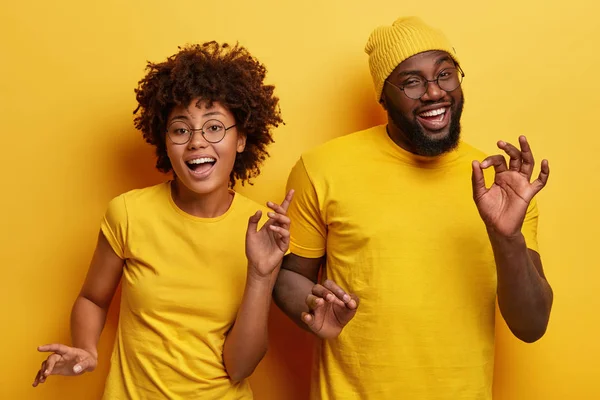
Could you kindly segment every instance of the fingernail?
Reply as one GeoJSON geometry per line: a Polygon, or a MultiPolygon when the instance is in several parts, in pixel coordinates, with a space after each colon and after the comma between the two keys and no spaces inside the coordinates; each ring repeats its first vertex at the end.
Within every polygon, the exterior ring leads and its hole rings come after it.
{"type": "Polygon", "coordinates": [[[275,213],[271,212],[270,211],[267,215],[272,218],[276,217],[275,216],[275,213]]]}
{"type": "Polygon", "coordinates": [[[44,374],[47,375],[51,372],[47,369],[47,370],[44,371],[44,374]]]}
{"type": "Polygon", "coordinates": [[[75,373],[80,373],[82,371],[82,367],[79,365],[75,365],[73,369],[75,373]]]}
{"type": "Polygon", "coordinates": [[[344,294],[343,299],[344,302],[346,303],[350,301],[350,296],[348,294],[344,294]]]}

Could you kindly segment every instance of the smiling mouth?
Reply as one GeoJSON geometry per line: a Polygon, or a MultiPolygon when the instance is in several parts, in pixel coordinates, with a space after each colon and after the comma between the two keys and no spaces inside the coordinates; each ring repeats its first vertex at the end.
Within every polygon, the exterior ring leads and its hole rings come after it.
{"type": "Polygon", "coordinates": [[[449,121],[449,115],[450,107],[441,107],[436,109],[425,111],[417,114],[417,118],[424,129],[434,132],[442,130],[448,125],[449,121]]]}
{"type": "Polygon", "coordinates": [[[444,108],[435,109],[420,113],[419,116],[420,117],[429,121],[435,122],[439,122],[443,120],[446,112],[447,112],[447,108],[443,107],[444,108]]]}
{"type": "Polygon", "coordinates": [[[196,174],[201,174],[207,172],[215,165],[216,159],[209,157],[200,157],[202,158],[197,158],[186,161],[185,163],[188,168],[189,169],[196,174]]]}

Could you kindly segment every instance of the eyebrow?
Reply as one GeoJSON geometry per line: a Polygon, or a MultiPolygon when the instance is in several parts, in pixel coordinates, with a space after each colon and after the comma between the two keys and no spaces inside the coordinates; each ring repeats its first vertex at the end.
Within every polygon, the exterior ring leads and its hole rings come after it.
{"type": "MultiPolygon", "coordinates": [[[[224,116],[224,114],[222,112],[218,111],[213,111],[203,114],[203,117],[206,117],[218,115],[224,116]]],[[[182,114],[174,116],[168,120],[171,121],[178,119],[183,119],[187,120],[191,119],[186,115],[182,114]]]]}
{"type": "MultiPolygon", "coordinates": [[[[443,63],[448,61],[453,63],[454,62],[452,58],[451,57],[447,55],[443,55],[438,58],[433,64],[437,67],[443,63]]],[[[417,75],[422,75],[422,71],[418,70],[411,70],[407,71],[403,71],[398,73],[398,76],[417,75]]]]}

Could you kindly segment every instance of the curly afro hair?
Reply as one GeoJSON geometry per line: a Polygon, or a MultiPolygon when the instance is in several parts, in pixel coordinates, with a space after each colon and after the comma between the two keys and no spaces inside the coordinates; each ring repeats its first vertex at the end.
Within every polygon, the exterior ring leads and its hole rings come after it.
{"type": "Polygon", "coordinates": [[[138,106],[134,112],[135,127],[141,131],[146,142],[156,147],[157,160],[156,165],[158,170],[167,173],[173,169],[166,150],[166,124],[169,113],[176,105],[187,105],[197,97],[208,103],[218,102],[231,111],[235,118],[239,131],[246,136],[246,147],[242,153],[238,153],[230,177],[231,188],[239,180],[243,184],[259,174],[261,164],[269,155],[265,148],[273,141],[271,130],[283,122],[280,113],[279,100],[274,94],[274,86],[263,84],[267,69],[243,47],[238,45],[232,46],[211,41],[200,45],[191,45],[179,48],[179,52],[160,63],[147,62],[147,74],[139,83],[135,91],[138,106]]]}

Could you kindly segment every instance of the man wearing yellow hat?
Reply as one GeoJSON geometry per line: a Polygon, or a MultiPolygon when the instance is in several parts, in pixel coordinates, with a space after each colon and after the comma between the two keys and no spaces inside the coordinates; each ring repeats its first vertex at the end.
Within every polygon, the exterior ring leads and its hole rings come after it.
{"type": "Polygon", "coordinates": [[[546,159],[542,162],[540,175],[532,182],[533,156],[526,139],[520,136],[518,147],[502,141],[497,146],[509,156],[508,166],[503,155],[487,156],[459,139],[463,96],[461,85],[464,75],[454,50],[442,33],[414,17],[397,19],[391,26],[379,27],[371,34],[366,47],[377,98],[388,113],[388,123],[333,140],[302,155],[290,174],[287,188],[297,191],[288,213],[292,220],[290,254],[286,258],[273,294],[278,305],[300,325],[322,338],[316,355],[311,394],[313,399],[470,399],[491,399],[494,356],[494,319],[496,298],[503,316],[513,333],[523,341],[534,342],[545,333],[552,303],[552,291],[544,276],[536,240],[538,212],[534,196],[546,185],[549,169],[546,159]],[[322,284],[317,284],[320,270],[323,274],[322,284]]]}

